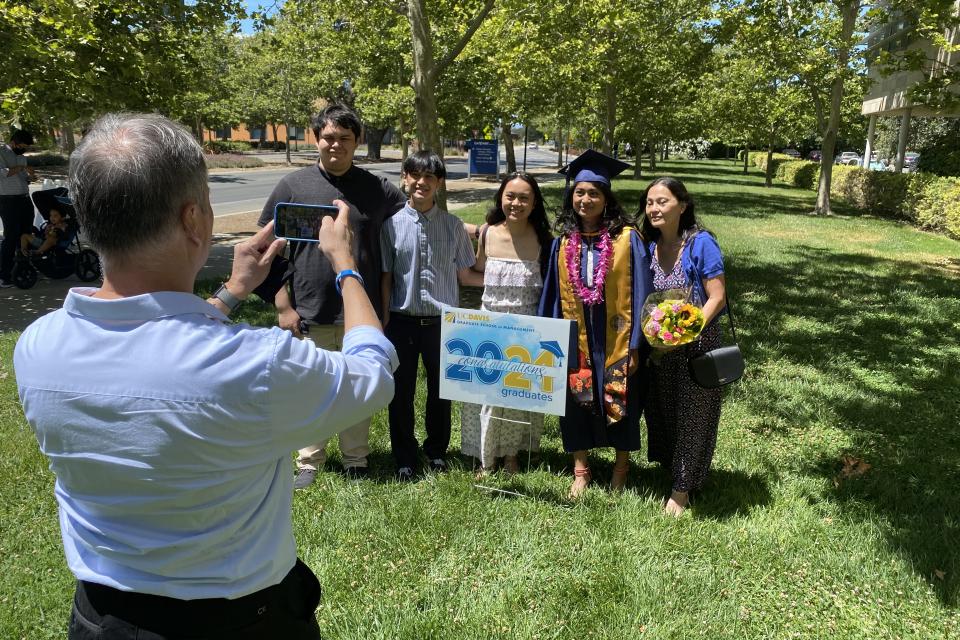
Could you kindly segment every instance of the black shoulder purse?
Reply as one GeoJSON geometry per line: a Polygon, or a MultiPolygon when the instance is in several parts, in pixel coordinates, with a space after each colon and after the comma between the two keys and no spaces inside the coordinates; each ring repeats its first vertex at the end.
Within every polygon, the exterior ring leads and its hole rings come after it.
{"type": "Polygon", "coordinates": [[[701,387],[713,389],[729,384],[738,380],[742,377],[745,365],[743,357],[739,347],[736,342],[736,334],[729,300],[725,299],[725,311],[730,322],[730,326],[734,344],[729,346],[724,346],[704,353],[688,361],[691,378],[701,387]]]}

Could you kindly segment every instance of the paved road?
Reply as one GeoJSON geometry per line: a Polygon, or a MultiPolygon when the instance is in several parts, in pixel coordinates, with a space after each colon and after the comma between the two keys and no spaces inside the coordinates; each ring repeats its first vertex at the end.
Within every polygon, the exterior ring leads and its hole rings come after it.
{"type": "MultiPolygon", "coordinates": [[[[211,200],[216,217],[233,215],[260,210],[273,188],[283,175],[296,169],[285,167],[250,171],[220,172],[210,175],[211,200]]],[[[41,314],[60,307],[68,287],[83,286],[74,276],[61,280],[49,280],[42,277],[35,287],[26,291],[14,288],[0,290],[0,331],[20,330],[41,314]]],[[[228,239],[225,243],[213,245],[211,255],[200,277],[213,278],[229,273],[232,255],[232,248],[228,239]]],[[[459,190],[454,197],[464,203],[489,198],[496,189],[496,183],[491,181],[488,185],[478,186],[474,183],[465,183],[467,190],[459,190]]],[[[399,179],[400,165],[399,161],[365,164],[365,168],[395,181],[399,179]]],[[[554,166],[555,154],[546,151],[528,150],[528,169],[554,166]]],[[[451,158],[447,162],[451,181],[467,177],[465,159],[451,158]]],[[[309,159],[310,155],[305,153],[304,158],[309,159]]]]}
{"type": "MultiPolygon", "coordinates": [[[[282,176],[299,167],[278,166],[277,168],[252,171],[219,171],[210,175],[211,201],[215,216],[225,216],[261,210],[272,190],[282,176]]],[[[527,169],[552,167],[556,161],[556,154],[543,149],[527,149],[527,169]]],[[[365,164],[364,168],[395,182],[399,182],[401,164],[399,160],[365,164]]],[[[449,180],[467,179],[467,163],[465,158],[448,157],[446,161],[449,180]]],[[[316,154],[308,151],[301,151],[293,154],[296,161],[302,162],[311,160],[316,154]]],[[[264,154],[270,160],[283,162],[284,154],[264,154]]],[[[523,146],[517,146],[516,151],[518,165],[522,165],[523,153],[523,146]]]]}
{"type": "MultiPolygon", "coordinates": [[[[211,201],[215,216],[224,216],[253,211],[260,211],[273,188],[284,175],[297,168],[282,167],[282,168],[253,171],[219,172],[210,175],[211,201]]],[[[401,170],[401,161],[362,164],[362,167],[377,175],[385,177],[394,182],[399,182],[401,170]]],[[[535,149],[527,149],[527,169],[555,166],[556,154],[545,150],[535,149]]],[[[467,163],[465,158],[448,157],[446,161],[448,180],[467,179],[467,163]]],[[[312,158],[313,154],[300,152],[294,155],[297,161],[303,161],[312,158]]],[[[523,147],[516,149],[518,165],[522,164],[523,147]]],[[[283,154],[277,154],[281,159],[283,154]]],[[[277,156],[270,156],[271,160],[277,156]]]]}

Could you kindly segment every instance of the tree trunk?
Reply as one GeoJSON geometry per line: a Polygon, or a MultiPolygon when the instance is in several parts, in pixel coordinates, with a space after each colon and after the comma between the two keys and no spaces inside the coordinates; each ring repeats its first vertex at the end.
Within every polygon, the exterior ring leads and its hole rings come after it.
{"type": "Polygon", "coordinates": [[[515,153],[511,131],[511,126],[507,118],[503,118],[501,126],[501,135],[504,147],[506,159],[506,172],[508,175],[517,172],[517,167],[515,153]]]}
{"type": "Polygon", "coordinates": [[[415,110],[417,121],[417,129],[418,149],[423,150],[434,150],[442,155],[440,136],[437,124],[437,105],[435,93],[436,70],[429,23],[426,13],[425,0],[407,0],[408,18],[411,28],[414,67],[413,86],[415,94],[415,110]]]}
{"type": "Polygon", "coordinates": [[[661,161],[665,161],[669,159],[669,141],[666,141],[661,148],[661,161]]]}
{"type": "Polygon", "coordinates": [[[745,144],[744,151],[744,156],[743,173],[746,174],[748,173],[749,157],[750,153],[748,144],[745,144]]]}
{"type": "Polygon", "coordinates": [[[278,128],[275,123],[271,122],[271,126],[273,135],[273,149],[274,151],[278,150],[278,134],[277,130],[278,128]]]}
{"type": "Polygon", "coordinates": [[[291,158],[290,147],[290,123],[284,123],[286,131],[285,139],[286,137],[285,150],[285,159],[288,166],[292,164],[291,158]]]}
{"type": "Polygon", "coordinates": [[[603,154],[612,155],[613,146],[615,142],[616,116],[616,89],[613,82],[611,81],[605,85],[605,114],[603,136],[601,142],[601,150],[603,154]]]}
{"type": "Polygon", "coordinates": [[[200,116],[196,114],[195,119],[195,123],[194,134],[198,142],[202,145],[203,143],[203,131],[202,120],[200,116]]]}
{"type": "Polygon", "coordinates": [[[387,130],[387,127],[381,128],[366,126],[367,152],[367,158],[371,160],[380,160],[381,156],[382,142],[387,130]]]}
{"type": "Polygon", "coordinates": [[[765,187],[772,187],[772,167],[773,143],[772,138],[768,143],[767,154],[767,158],[765,174],[765,187]]]}
{"type": "MultiPolygon", "coordinates": [[[[407,0],[407,14],[411,28],[414,70],[412,83],[415,95],[414,104],[417,123],[417,131],[418,151],[433,150],[443,158],[443,151],[438,126],[438,113],[435,92],[435,85],[437,73],[433,50],[429,23],[425,9],[426,0],[407,0]]],[[[446,209],[446,190],[441,186],[435,197],[436,204],[442,209],[446,209]]]]}
{"type": "Polygon", "coordinates": [[[634,157],[634,169],[633,178],[638,179],[642,178],[642,169],[641,152],[643,144],[642,139],[638,136],[634,143],[635,154],[634,157]]]}
{"type": "MultiPolygon", "coordinates": [[[[651,172],[655,172],[657,168],[657,163],[656,156],[658,151],[656,142],[649,142],[649,168],[651,172]]],[[[639,161],[639,155],[638,158],[639,161]]]]}
{"type": "Polygon", "coordinates": [[[266,124],[259,128],[260,136],[259,135],[258,148],[259,150],[263,150],[265,146],[266,142],[266,124]]]}
{"type": "Polygon", "coordinates": [[[828,124],[823,136],[820,178],[819,176],[816,207],[814,213],[818,215],[831,215],[830,193],[834,153],[841,117],[841,108],[845,79],[844,75],[847,70],[851,45],[851,40],[862,0],[849,0],[841,9],[842,20],[841,35],[841,45],[837,50],[836,76],[832,82],[830,112],[828,124]]]}
{"type": "Polygon", "coordinates": [[[558,156],[556,166],[558,169],[563,167],[563,151],[565,139],[563,136],[563,132],[562,129],[558,129],[556,133],[556,139],[555,139],[558,156]]]}
{"type": "Polygon", "coordinates": [[[399,121],[397,131],[402,156],[401,161],[406,160],[408,153],[408,140],[405,133],[407,124],[402,114],[399,117],[399,121]]]}
{"type": "Polygon", "coordinates": [[[74,133],[73,122],[66,122],[62,127],[63,150],[67,153],[72,153],[76,146],[76,143],[74,133]]]}

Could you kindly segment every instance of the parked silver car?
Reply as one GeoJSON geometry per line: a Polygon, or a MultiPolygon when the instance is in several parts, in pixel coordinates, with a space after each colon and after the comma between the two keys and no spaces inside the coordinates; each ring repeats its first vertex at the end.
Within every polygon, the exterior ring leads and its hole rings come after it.
{"type": "Polygon", "coordinates": [[[835,157],[834,164],[849,165],[857,166],[861,164],[862,159],[858,153],[853,151],[845,151],[835,157]]]}

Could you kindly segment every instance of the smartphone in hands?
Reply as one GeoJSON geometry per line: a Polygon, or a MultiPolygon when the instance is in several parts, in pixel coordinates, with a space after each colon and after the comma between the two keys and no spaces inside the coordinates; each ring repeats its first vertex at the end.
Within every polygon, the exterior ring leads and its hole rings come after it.
{"type": "Polygon", "coordinates": [[[274,215],[274,230],[277,238],[284,238],[290,241],[296,241],[317,242],[319,232],[323,218],[329,216],[336,218],[339,210],[336,206],[285,202],[275,204],[274,215]]]}

